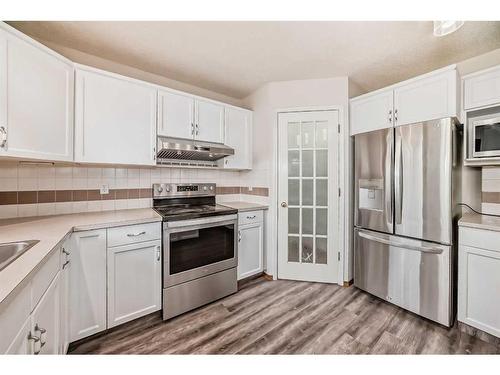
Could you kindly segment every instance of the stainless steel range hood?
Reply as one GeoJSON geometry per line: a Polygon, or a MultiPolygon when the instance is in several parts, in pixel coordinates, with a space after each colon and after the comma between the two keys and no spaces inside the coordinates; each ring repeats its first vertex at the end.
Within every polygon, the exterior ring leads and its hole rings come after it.
{"type": "Polygon", "coordinates": [[[215,161],[227,156],[234,155],[234,149],[222,144],[197,141],[163,137],[158,137],[157,146],[157,161],[160,163],[164,161],[172,160],[215,161]]]}

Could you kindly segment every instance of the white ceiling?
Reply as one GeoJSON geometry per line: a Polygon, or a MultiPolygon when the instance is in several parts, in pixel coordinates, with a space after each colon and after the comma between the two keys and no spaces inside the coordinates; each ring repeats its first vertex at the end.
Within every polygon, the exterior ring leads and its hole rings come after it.
{"type": "Polygon", "coordinates": [[[20,30],[39,39],[69,47],[130,66],[237,98],[243,98],[266,82],[302,79],[347,76],[364,92],[373,90],[422,73],[487,52],[500,47],[500,22],[468,22],[456,33],[438,39],[432,35],[432,22],[256,22],[177,22],[169,21],[147,22],[32,22],[8,22],[20,30]]]}

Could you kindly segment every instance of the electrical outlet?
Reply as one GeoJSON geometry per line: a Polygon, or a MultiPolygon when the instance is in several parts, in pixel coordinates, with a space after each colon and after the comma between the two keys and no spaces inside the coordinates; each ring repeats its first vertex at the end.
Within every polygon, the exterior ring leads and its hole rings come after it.
{"type": "Polygon", "coordinates": [[[102,184],[100,190],[100,194],[109,194],[109,186],[106,184],[102,184]]]}

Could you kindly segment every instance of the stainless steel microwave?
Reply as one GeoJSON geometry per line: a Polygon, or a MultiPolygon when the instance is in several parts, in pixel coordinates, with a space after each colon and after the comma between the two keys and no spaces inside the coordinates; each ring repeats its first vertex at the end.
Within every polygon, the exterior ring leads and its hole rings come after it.
{"type": "Polygon", "coordinates": [[[500,116],[472,121],[472,140],[471,144],[473,153],[473,157],[477,158],[484,157],[495,157],[500,156],[500,116]]]}

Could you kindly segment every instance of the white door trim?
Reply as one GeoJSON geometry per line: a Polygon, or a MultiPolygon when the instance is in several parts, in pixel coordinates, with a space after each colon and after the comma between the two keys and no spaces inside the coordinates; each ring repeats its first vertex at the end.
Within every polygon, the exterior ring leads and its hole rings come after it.
{"type": "Polygon", "coordinates": [[[347,281],[349,265],[351,258],[348,254],[352,254],[351,248],[352,234],[349,228],[351,228],[351,209],[347,205],[349,201],[350,191],[349,169],[351,160],[350,153],[351,152],[347,113],[342,105],[332,105],[330,106],[314,106],[283,108],[279,108],[274,111],[275,125],[273,128],[274,147],[273,158],[274,177],[271,182],[273,198],[272,201],[276,214],[272,217],[271,230],[274,241],[272,245],[276,250],[274,256],[274,263],[271,271],[274,280],[277,280],[278,254],[278,217],[277,213],[279,209],[278,184],[279,177],[278,173],[279,167],[279,161],[278,132],[279,124],[278,117],[280,113],[318,111],[338,111],[340,130],[338,138],[338,183],[341,190],[341,195],[338,202],[339,212],[339,232],[340,260],[338,264],[338,285],[342,285],[347,281]]]}

